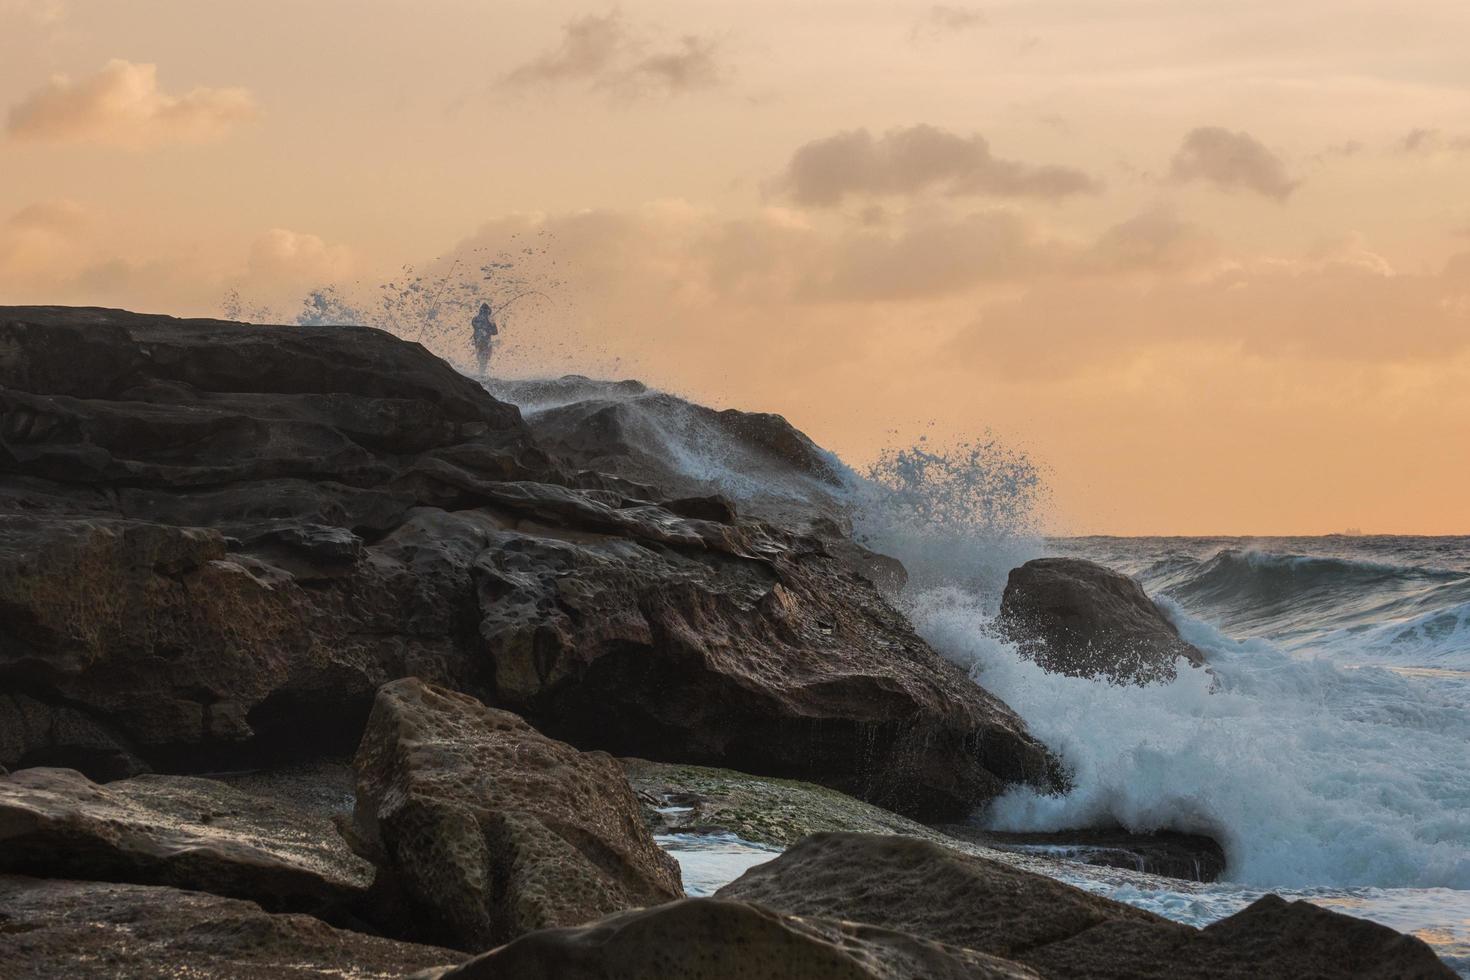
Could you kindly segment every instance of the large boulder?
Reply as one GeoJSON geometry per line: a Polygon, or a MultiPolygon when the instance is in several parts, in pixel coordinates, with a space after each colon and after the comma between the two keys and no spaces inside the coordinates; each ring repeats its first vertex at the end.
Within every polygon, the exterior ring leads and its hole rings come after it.
{"type": "Polygon", "coordinates": [[[358,771],[357,830],[372,845],[432,936],[448,944],[472,950],[494,946],[536,929],[580,924],[620,910],[665,902],[683,896],[677,863],[657,847],[644,824],[638,804],[617,762],[604,753],[585,753],[545,737],[511,712],[488,708],[468,696],[435,688],[411,677],[385,686],[379,693],[356,762],[358,771]]]}
{"type": "Polygon", "coordinates": [[[941,942],[1009,958],[1119,918],[1174,929],[1175,925],[1147,911],[1113,902],[1044,876],[911,837],[826,832],[809,837],[774,860],[751,870],[718,892],[718,897],[757,903],[786,914],[824,916],[878,925],[941,942]]]}
{"type": "Polygon", "coordinates": [[[1121,683],[1144,683],[1176,677],[1176,660],[1182,658],[1197,668],[1205,664],[1203,653],[1180,637],[1177,630],[1133,579],[1099,564],[1080,558],[1056,557],[1031,560],[1010,572],[997,623],[1027,656],[1049,671],[1084,677],[1105,677],[1121,683]]]}
{"type": "Polygon", "coordinates": [[[1050,759],[1014,714],[926,646],[865,575],[854,570],[838,537],[815,537],[739,515],[716,499],[638,490],[613,474],[603,483],[547,457],[510,407],[417,347],[370,329],[265,327],[58,308],[2,308],[0,320],[0,690],[0,766],[64,765],[103,779],[149,770],[201,771],[274,765],[355,747],[379,685],[412,674],[517,711],[548,734],[580,746],[817,779],[910,815],[958,818],[1014,781],[1047,779],[1050,759]]]}
{"type": "Polygon", "coordinates": [[[365,896],[373,874],[371,864],[351,852],[330,823],[281,802],[248,794],[212,780],[179,776],[146,775],[99,786],[71,769],[30,768],[0,777],[0,873],[169,885],[252,900],[273,911],[304,911],[328,918],[344,914],[365,896]]]}
{"type": "Polygon", "coordinates": [[[268,980],[319,977],[335,980],[376,980],[461,961],[462,952],[396,941],[331,927],[316,918],[301,914],[269,914],[251,902],[165,887],[0,875],[0,976],[38,980],[152,980],[159,977],[186,977],[192,980],[268,980]]]}
{"type": "Polygon", "coordinates": [[[785,914],[820,916],[869,924],[1018,961],[1049,978],[1178,977],[1182,969],[1199,978],[1303,977],[1447,978],[1453,975],[1424,942],[1386,927],[1298,902],[1267,896],[1236,915],[1200,931],[1032,873],[913,838],[850,834],[818,834],[773,860],[752,869],[717,893],[717,897],[756,903],[785,914]]]}
{"type": "Polygon", "coordinates": [[[751,904],[710,899],[689,899],[646,910],[620,914],[586,926],[537,932],[458,966],[427,970],[415,980],[749,980],[1006,980],[1038,977],[1029,968],[969,950],[951,948],[889,930],[818,918],[783,916],[751,904]]]}

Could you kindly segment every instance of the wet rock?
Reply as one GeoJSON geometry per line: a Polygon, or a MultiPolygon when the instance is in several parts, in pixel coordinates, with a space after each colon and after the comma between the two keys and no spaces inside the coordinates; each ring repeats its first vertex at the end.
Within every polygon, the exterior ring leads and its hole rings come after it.
{"type": "Polygon", "coordinates": [[[752,843],[787,847],[812,834],[836,831],[910,835],[941,841],[942,835],[919,823],[827,787],[799,781],[760,776],[723,769],[622,758],[624,772],[645,806],[645,816],[656,833],[730,834],[752,843]]]}
{"type": "Polygon", "coordinates": [[[1120,683],[1144,683],[1175,678],[1175,660],[1182,657],[1196,668],[1205,664],[1203,653],[1180,638],[1177,630],[1133,579],[1093,562],[1075,558],[1043,558],[1030,561],[1010,573],[997,622],[1025,654],[1049,671],[1084,677],[1108,677],[1120,683]]]}
{"type": "Polygon", "coordinates": [[[707,899],[688,899],[651,909],[620,914],[586,926],[537,932],[458,966],[425,971],[416,980],[596,980],[654,977],[664,980],[854,980],[970,980],[1037,977],[1029,968],[972,951],[947,947],[888,930],[819,918],[782,916],[748,903],[707,899]]]}
{"type": "Polygon", "coordinates": [[[434,688],[412,678],[386,685],[379,693],[356,762],[359,775],[356,820],[359,832],[382,851],[386,868],[402,887],[429,932],[445,943],[468,949],[485,949],[536,929],[579,924],[622,909],[664,902],[682,895],[677,864],[656,846],[643,823],[638,805],[616,761],[602,753],[584,753],[543,736],[514,714],[486,707],[468,696],[434,688]]]}
{"type": "Polygon", "coordinates": [[[303,914],[269,914],[251,902],[165,887],[65,880],[47,880],[0,875],[0,976],[44,980],[148,980],[159,977],[186,977],[207,980],[271,980],[284,977],[322,977],[337,980],[376,980],[461,961],[462,952],[395,941],[339,929],[303,914]]]}
{"type": "Polygon", "coordinates": [[[166,885],[252,900],[275,911],[304,911],[328,917],[340,915],[363,898],[373,875],[371,865],[350,852],[330,822],[291,806],[248,794],[211,780],[179,776],[144,775],[99,786],[71,769],[28,768],[0,777],[0,873],[166,885]]]}
{"type": "Polygon", "coordinates": [[[1134,834],[1121,829],[1068,831],[1049,833],[1014,833],[983,830],[967,825],[945,824],[936,828],[949,836],[971,841],[986,847],[1025,854],[1032,854],[1097,866],[1130,869],[1149,874],[1198,882],[1213,882],[1225,871],[1226,857],[1219,843],[1207,836],[1166,831],[1134,834]]]}
{"type": "Polygon", "coordinates": [[[1046,878],[912,838],[846,834],[817,834],[717,892],[718,897],[758,903],[782,913],[862,922],[1019,961],[1046,977],[1075,978],[1178,977],[1183,969],[1193,977],[1450,977],[1451,973],[1424,942],[1376,924],[1271,896],[1201,931],[1046,878]]]}
{"type": "Polygon", "coordinates": [[[675,498],[721,494],[735,501],[742,511],[792,526],[820,516],[842,518],[843,475],[835,458],[779,415],[707,408],[632,381],[612,382],[571,376],[531,381],[497,381],[490,387],[499,397],[519,405],[539,444],[577,469],[601,472],[659,489],[675,498]]]}

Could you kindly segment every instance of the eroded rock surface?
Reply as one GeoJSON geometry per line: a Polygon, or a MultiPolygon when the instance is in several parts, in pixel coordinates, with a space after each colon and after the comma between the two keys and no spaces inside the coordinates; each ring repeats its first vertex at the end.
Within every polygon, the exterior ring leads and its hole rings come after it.
{"type": "Polygon", "coordinates": [[[1085,559],[1058,557],[1032,560],[1010,572],[997,623],[1016,642],[1021,652],[1049,671],[1084,677],[1107,677],[1119,682],[1144,683],[1176,677],[1176,660],[1181,657],[1196,667],[1204,666],[1204,655],[1186,641],[1132,578],[1085,559]]]}
{"type": "Polygon", "coordinates": [[[650,909],[617,915],[587,926],[537,932],[456,967],[426,971],[417,980],[746,980],[988,980],[1036,978],[1029,968],[969,950],[955,949],[880,928],[817,918],[782,916],[748,903],[707,899],[688,899],[650,909]]]}
{"type": "Polygon", "coordinates": [[[443,928],[440,941],[467,949],[486,949],[536,929],[582,924],[615,911],[668,901],[683,896],[677,863],[657,847],[644,825],[638,804],[616,761],[604,753],[585,753],[541,735],[515,714],[486,707],[468,696],[432,687],[412,678],[386,685],[379,693],[356,762],[359,774],[356,819],[359,832],[381,851],[386,869],[395,877],[426,926],[443,928]]]}
{"type": "MultiPolygon", "coordinates": [[[[413,674],[518,711],[548,734],[584,746],[816,779],[910,814],[958,818],[1014,781],[1048,779],[1051,762],[1012,712],[935,654],[841,553],[840,537],[804,535],[745,517],[711,499],[658,491],[659,506],[623,476],[580,473],[543,453],[515,410],[416,346],[371,329],[271,327],[61,308],[0,308],[0,654],[0,766],[63,765],[106,779],[146,770],[203,771],[277,764],[354,747],[379,685],[413,674]]],[[[819,465],[807,442],[767,420],[751,441],[798,467],[819,465]]]]}
{"type": "Polygon", "coordinates": [[[1298,902],[1267,896],[1241,912],[1200,931],[1052,880],[912,838],[849,834],[815,835],[720,890],[716,897],[757,903],[782,913],[862,922],[1018,961],[1051,978],[1197,977],[1208,978],[1291,977],[1453,977],[1427,944],[1386,927],[1298,902]]]}
{"type": "Polygon", "coordinates": [[[370,864],[351,853],[330,822],[280,802],[244,793],[212,780],[178,776],[144,775],[99,786],[72,769],[29,768],[0,777],[0,873],[166,885],[253,900],[274,911],[306,911],[329,917],[341,913],[362,898],[373,876],[370,864]]]}
{"type": "Polygon", "coordinates": [[[251,902],[173,888],[0,875],[0,977],[33,980],[150,980],[160,977],[184,977],[205,980],[270,980],[311,977],[357,980],[398,977],[433,966],[457,963],[465,955],[448,949],[399,942],[335,928],[303,914],[270,914],[251,902]]]}

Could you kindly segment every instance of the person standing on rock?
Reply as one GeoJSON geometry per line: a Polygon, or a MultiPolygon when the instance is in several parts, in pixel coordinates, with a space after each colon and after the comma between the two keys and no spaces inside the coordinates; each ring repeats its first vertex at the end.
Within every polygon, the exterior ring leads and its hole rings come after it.
{"type": "Polygon", "coordinates": [[[488,303],[482,303],[477,314],[472,321],[472,341],[478,366],[478,374],[482,377],[486,376],[498,330],[493,318],[491,307],[488,303]]]}

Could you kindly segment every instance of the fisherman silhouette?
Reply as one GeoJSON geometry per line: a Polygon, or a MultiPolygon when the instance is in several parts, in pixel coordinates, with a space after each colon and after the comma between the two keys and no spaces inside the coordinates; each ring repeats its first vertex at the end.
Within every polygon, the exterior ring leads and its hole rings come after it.
{"type": "Polygon", "coordinates": [[[472,341],[478,365],[478,372],[481,377],[486,376],[498,330],[493,318],[491,308],[488,303],[482,303],[477,314],[472,321],[472,341]]]}

